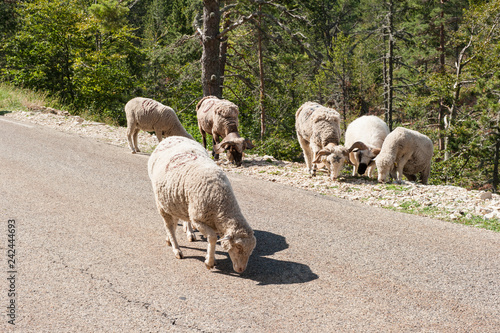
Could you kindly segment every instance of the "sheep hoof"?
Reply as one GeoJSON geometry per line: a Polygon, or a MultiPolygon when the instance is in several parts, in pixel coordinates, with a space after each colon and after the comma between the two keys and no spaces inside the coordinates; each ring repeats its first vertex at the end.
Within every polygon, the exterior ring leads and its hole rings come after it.
{"type": "Polygon", "coordinates": [[[205,262],[205,264],[206,268],[210,270],[211,269],[213,269],[215,265],[215,260],[211,265],[208,259],[205,262]]]}
{"type": "Polygon", "coordinates": [[[187,240],[190,242],[195,242],[196,240],[196,235],[193,233],[188,233],[187,236],[187,240]]]}
{"type": "Polygon", "coordinates": [[[132,150],[131,152],[132,154],[136,154],[136,151],[132,150]]]}
{"type": "Polygon", "coordinates": [[[183,258],[183,253],[179,250],[174,250],[174,253],[177,259],[183,259],[184,257],[183,258]]]}

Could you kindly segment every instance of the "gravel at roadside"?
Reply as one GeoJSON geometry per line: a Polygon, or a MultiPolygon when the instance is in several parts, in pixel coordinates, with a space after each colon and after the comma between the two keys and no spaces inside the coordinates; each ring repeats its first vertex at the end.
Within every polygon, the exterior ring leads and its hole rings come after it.
{"type": "MultiPolygon", "coordinates": [[[[448,221],[455,221],[483,227],[494,224],[498,226],[500,215],[500,195],[482,191],[468,190],[454,186],[422,185],[406,181],[402,184],[379,184],[373,179],[345,176],[336,181],[331,181],[326,173],[320,171],[317,176],[312,178],[307,174],[304,163],[281,161],[269,156],[245,155],[242,167],[237,168],[223,160],[219,163],[226,172],[242,174],[269,181],[281,183],[327,195],[345,199],[359,201],[371,206],[381,207],[418,214],[448,221]]],[[[43,107],[28,112],[20,111],[6,113],[4,117],[25,121],[92,138],[115,145],[128,148],[126,133],[126,127],[116,127],[100,123],[85,120],[78,116],[71,116],[66,112],[43,107]]],[[[139,145],[143,152],[151,152],[157,144],[156,136],[141,131],[139,135],[139,145]]]]}

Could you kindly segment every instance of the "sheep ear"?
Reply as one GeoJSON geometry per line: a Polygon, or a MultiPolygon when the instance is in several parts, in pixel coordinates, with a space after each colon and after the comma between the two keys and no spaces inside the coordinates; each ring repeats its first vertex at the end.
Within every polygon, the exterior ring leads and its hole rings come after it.
{"type": "Polygon", "coordinates": [[[372,148],[372,153],[376,156],[380,153],[381,149],[379,148],[374,148],[373,150],[372,148]]]}
{"type": "Polygon", "coordinates": [[[351,152],[355,149],[357,148],[361,150],[369,149],[368,148],[363,142],[359,141],[358,141],[356,142],[349,148],[349,152],[351,152]]]}
{"type": "Polygon", "coordinates": [[[222,143],[217,144],[214,146],[214,150],[216,154],[220,154],[224,152],[227,148],[229,146],[230,142],[224,141],[220,142],[222,143]]]}
{"type": "Polygon", "coordinates": [[[255,147],[251,141],[250,139],[245,139],[244,143],[245,145],[245,149],[251,149],[255,147]]]}
{"type": "Polygon", "coordinates": [[[217,239],[217,243],[220,243],[224,241],[230,241],[232,240],[232,236],[228,235],[224,236],[224,237],[219,239],[218,241],[217,239]]]}
{"type": "Polygon", "coordinates": [[[316,153],[316,156],[314,160],[313,159],[313,163],[319,163],[321,161],[321,157],[325,155],[327,155],[331,152],[330,151],[325,149],[322,149],[316,153]]]}
{"type": "Polygon", "coordinates": [[[224,152],[224,149],[221,144],[216,144],[214,147],[214,151],[216,154],[220,154],[224,152]]]}

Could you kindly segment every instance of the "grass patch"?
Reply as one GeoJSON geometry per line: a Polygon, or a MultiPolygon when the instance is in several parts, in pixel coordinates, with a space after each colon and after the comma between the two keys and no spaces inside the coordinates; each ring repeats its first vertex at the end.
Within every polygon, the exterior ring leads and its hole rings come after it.
{"type": "Polygon", "coordinates": [[[461,224],[472,226],[489,230],[497,232],[500,232],[500,220],[497,218],[490,219],[486,219],[481,216],[477,216],[465,217],[465,216],[454,220],[448,219],[448,221],[461,224]]]}
{"type": "Polygon", "coordinates": [[[383,207],[391,210],[403,212],[411,214],[415,214],[419,215],[418,213],[421,206],[421,205],[418,201],[414,200],[408,200],[410,201],[405,201],[397,206],[385,206],[383,207]]]}
{"type": "Polygon", "coordinates": [[[14,87],[4,82],[0,82],[0,111],[27,111],[33,108],[44,106],[56,108],[61,108],[61,104],[57,98],[49,97],[48,93],[32,91],[32,90],[14,87]]]}
{"type": "Polygon", "coordinates": [[[396,207],[392,206],[384,206],[383,208],[389,209],[395,211],[431,218],[439,219],[439,220],[461,224],[485,229],[497,232],[500,232],[500,219],[496,218],[490,219],[486,219],[483,217],[469,214],[453,219],[451,218],[452,212],[445,210],[444,211],[434,206],[423,206],[418,202],[414,200],[408,200],[396,207]]]}

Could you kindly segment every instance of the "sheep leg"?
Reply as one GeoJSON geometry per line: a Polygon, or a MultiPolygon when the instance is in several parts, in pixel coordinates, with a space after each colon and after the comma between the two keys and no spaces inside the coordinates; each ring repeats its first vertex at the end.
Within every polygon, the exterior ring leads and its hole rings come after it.
{"type": "Polygon", "coordinates": [[[212,269],[215,265],[215,251],[217,239],[217,235],[216,233],[212,228],[205,225],[201,223],[194,223],[197,228],[207,239],[208,244],[206,257],[205,264],[207,268],[208,269],[212,269]]]}
{"type": "Polygon", "coordinates": [[[193,242],[196,241],[196,236],[193,231],[190,221],[183,221],[183,230],[186,234],[187,235],[187,239],[189,242],[193,242]]]}
{"type": "Polygon", "coordinates": [[[133,137],[133,142],[135,149],[136,152],[140,152],[139,148],[138,147],[138,135],[140,130],[137,128],[136,128],[133,134],[132,139],[133,137]]]}
{"type": "Polygon", "coordinates": [[[135,126],[131,125],[128,127],[127,128],[127,138],[129,146],[132,152],[132,154],[135,154],[136,152],[136,148],[135,150],[134,145],[133,136],[135,132],[135,126]]]}
{"type": "Polygon", "coordinates": [[[212,153],[215,160],[218,160],[219,158],[219,154],[216,154],[215,151],[215,147],[220,141],[220,137],[217,135],[213,133],[212,136],[213,142],[212,153]]]}
{"type": "Polygon", "coordinates": [[[367,169],[366,174],[367,174],[369,178],[374,178],[375,170],[375,165],[373,164],[371,165],[369,165],[367,169]]]}
{"type": "Polygon", "coordinates": [[[411,157],[411,154],[407,154],[402,156],[401,157],[397,163],[396,174],[397,179],[396,180],[399,184],[402,182],[403,172],[404,167],[408,161],[411,157]]]}
{"type": "Polygon", "coordinates": [[[166,232],[167,233],[166,242],[168,246],[172,246],[172,249],[176,258],[180,259],[184,258],[183,257],[182,251],[181,251],[177,242],[175,234],[175,230],[177,226],[178,219],[160,210],[160,214],[164,220],[166,232]]]}
{"type": "Polygon", "coordinates": [[[312,174],[312,161],[313,157],[312,152],[309,146],[309,142],[308,142],[305,140],[299,135],[298,134],[298,139],[299,143],[302,148],[304,154],[304,158],[306,163],[306,165],[308,172],[312,174]]]}
{"type": "Polygon", "coordinates": [[[421,177],[421,183],[425,185],[427,185],[430,172],[430,166],[420,173],[421,177]]]}
{"type": "Polygon", "coordinates": [[[160,130],[155,130],[155,133],[159,143],[162,141],[162,131],[160,130]]]}
{"type": "MultiPolygon", "coordinates": [[[[317,163],[312,162],[317,159],[317,152],[320,150],[316,151],[313,150],[312,153],[312,161],[310,167],[310,171],[311,177],[315,177],[316,175],[317,167],[317,163]]],[[[333,181],[333,178],[332,179],[333,181]]]]}
{"type": "Polygon", "coordinates": [[[202,134],[203,145],[205,149],[207,148],[206,133],[207,132],[203,131],[200,127],[201,136],[202,134]]]}

